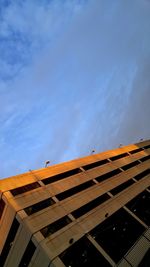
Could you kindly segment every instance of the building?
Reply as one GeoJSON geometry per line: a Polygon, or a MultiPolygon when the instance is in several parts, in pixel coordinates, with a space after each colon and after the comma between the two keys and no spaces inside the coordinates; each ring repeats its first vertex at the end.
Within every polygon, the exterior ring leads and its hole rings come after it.
{"type": "Polygon", "coordinates": [[[89,156],[38,170],[30,171],[27,173],[11,177],[0,181],[0,267],[21,267],[25,266],[36,267],[83,267],[103,267],[116,266],[123,267],[140,266],[138,267],[150,266],[150,231],[149,227],[150,223],[150,140],[136,144],[118,148],[113,150],[89,156]]]}

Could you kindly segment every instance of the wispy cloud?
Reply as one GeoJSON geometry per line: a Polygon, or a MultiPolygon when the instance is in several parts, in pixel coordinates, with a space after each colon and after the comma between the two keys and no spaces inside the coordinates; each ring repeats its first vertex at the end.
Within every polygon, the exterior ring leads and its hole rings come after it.
{"type": "Polygon", "coordinates": [[[25,171],[31,168],[38,168],[44,165],[44,160],[49,159],[54,163],[89,154],[93,147],[97,152],[117,146],[121,143],[125,144],[136,141],[141,138],[149,138],[148,120],[150,113],[150,108],[148,103],[150,82],[149,77],[150,47],[149,29],[150,21],[150,3],[146,1],[94,1],[38,1],[30,0],[21,2],[16,0],[8,2],[2,9],[0,13],[0,61],[2,67],[0,73],[0,121],[1,125],[0,134],[1,165],[0,176],[6,176],[25,171]]]}

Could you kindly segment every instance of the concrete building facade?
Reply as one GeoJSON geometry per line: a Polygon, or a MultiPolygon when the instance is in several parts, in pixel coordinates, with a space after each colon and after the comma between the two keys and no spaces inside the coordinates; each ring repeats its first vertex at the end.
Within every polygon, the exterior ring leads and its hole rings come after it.
{"type": "Polygon", "coordinates": [[[0,267],[21,267],[25,266],[34,267],[83,267],[103,267],[116,266],[123,267],[140,266],[138,267],[150,266],[150,153],[150,140],[131,145],[122,147],[112,150],[59,164],[38,170],[31,170],[27,173],[0,180],[0,267]]]}

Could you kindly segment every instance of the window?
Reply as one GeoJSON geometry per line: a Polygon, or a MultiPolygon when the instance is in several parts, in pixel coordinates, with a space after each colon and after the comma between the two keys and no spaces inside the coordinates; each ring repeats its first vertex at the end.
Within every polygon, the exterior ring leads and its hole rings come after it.
{"type": "Polygon", "coordinates": [[[69,189],[64,192],[61,193],[55,196],[59,199],[57,200],[62,200],[71,196],[88,188],[91,186],[95,185],[94,181],[90,180],[91,181],[88,181],[73,188],[69,189]]]}
{"type": "Polygon", "coordinates": [[[150,265],[150,247],[144,256],[141,262],[138,266],[139,267],[149,267],[150,265]]]}
{"type": "Polygon", "coordinates": [[[146,156],[142,158],[139,159],[143,162],[146,161],[150,159],[150,155],[149,155],[147,156],[146,156]]]}
{"type": "Polygon", "coordinates": [[[116,170],[111,171],[96,178],[94,179],[97,180],[99,182],[101,182],[112,177],[113,176],[117,175],[117,174],[121,173],[121,170],[120,169],[116,169],[116,170]]]}
{"type": "Polygon", "coordinates": [[[52,198],[48,198],[48,199],[41,201],[35,204],[24,209],[27,214],[27,215],[31,215],[37,212],[50,206],[54,204],[55,204],[55,202],[52,198]]]}
{"type": "Polygon", "coordinates": [[[66,267],[78,267],[76,266],[83,267],[99,267],[97,266],[103,267],[107,267],[111,266],[107,261],[102,255],[94,246],[86,237],[82,237],[81,239],[76,242],[66,250],[59,256],[61,260],[62,260],[66,267]]]}
{"type": "Polygon", "coordinates": [[[30,240],[29,244],[28,244],[26,249],[24,253],[20,263],[19,266],[20,267],[26,266],[27,267],[30,263],[32,257],[36,249],[36,247],[32,241],[30,240]]]}
{"type": "Polygon", "coordinates": [[[131,185],[135,183],[132,179],[129,180],[120,185],[116,187],[110,191],[113,195],[116,195],[117,194],[131,185]]]}
{"type": "Polygon", "coordinates": [[[13,222],[9,232],[3,248],[0,256],[0,265],[1,267],[4,266],[6,260],[12,245],[13,245],[13,242],[17,233],[19,227],[19,223],[17,219],[15,218],[13,222]]]}
{"type": "Polygon", "coordinates": [[[77,218],[85,214],[91,210],[98,206],[110,198],[109,195],[105,194],[104,194],[100,196],[86,204],[72,212],[72,215],[76,218],[77,218]]]}
{"type": "Polygon", "coordinates": [[[0,202],[0,220],[1,218],[5,207],[5,203],[3,199],[1,199],[0,202]]]}
{"type": "Polygon", "coordinates": [[[149,226],[150,224],[150,193],[147,191],[145,191],[143,192],[133,199],[128,203],[127,204],[126,206],[135,214],[143,221],[149,226]]]}
{"type": "Polygon", "coordinates": [[[68,224],[72,222],[70,218],[67,216],[64,217],[56,221],[45,227],[40,231],[43,235],[45,238],[52,234],[56,232],[67,225],[68,224]]]}
{"type": "Polygon", "coordinates": [[[12,194],[14,196],[27,192],[37,188],[41,186],[40,185],[38,182],[33,182],[35,183],[28,184],[24,186],[19,187],[11,190],[10,191],[12,194]]]}
{"type": "Polygon", "coordinates": [[[137,180],[140,180],[141,179],[147,175],[150,174],[150,169],[146,169],[148,170],[144,170],[144,171],[140,173],[133,177],[137,180]]]}
{"type": "Polygon", "coordinates": [[[142,148],[146,149],[149,149],[150,147],[150,145],[145,146],[142,148]]]}
{"type": "Polygon", "coordinates": [[[144,150],[142,149],[144,148],[140,148],[136,149],[128,152],[131,154],[134,154],[139,152],[144,150]]]}
{"type": "Polygon", "coordinates": [[[144,232],[145,228],[137,221],[127,212],[123,209],[119,210],[109,217],[103,222],[94,228],[90,233],[92,236],[116,263],[123,257],[136,241],[140,235],[144,232]]]}
{"type": "Polygon", "coordinates": [[[106,159],[92,163],[89,164],[84,166],[83,167],[84,170],[89,170],[89,169],[97,167],[105,164],[109,163],[108,159],[106,159]]]}
{"type": "Polygon", "coordinates": [[[77,169],[75,169],[61,173],[56,175],[42,180],[42,181],[45,185],[61,180],[68,177],[79,173],[82,172],[78,167],[77,169]]]}
{"type": "Polygon", "coordinates": [[[120,159],[124,157],[129,156],[128,153],[125,153],[111,157],[110,158],[112,161],[120,159]]]}
{"type": "Polygon", "coordinates": [[[135,161],[133,162],[128,164],[121,167],[123,170],[128,170],[128,169],[133,167],[141,163],[139,161],[135,161]]]}

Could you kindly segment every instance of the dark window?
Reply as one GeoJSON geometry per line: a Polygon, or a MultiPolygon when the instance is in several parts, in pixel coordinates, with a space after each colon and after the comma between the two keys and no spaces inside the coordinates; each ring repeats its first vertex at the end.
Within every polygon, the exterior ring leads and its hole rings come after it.
{"type": "Polygon", "coordinates": [[[61,260],[62,260],[66,267],[78,267],[76,266],[83,267],[109,267],[110,265],[107,261],[101,254],[94,246],[86,237],[84,237],[82,238],[76,242],[59,256],[61,260]]]}
{"type": "Polygon", "coordinates": [[[67,225],[68,224],[72,222],[70,218],[67,216],[66,216],[62,218],[43,228],[41,231],[41,232],[45,238],[52,234],[56,232],[67,225]]]}
{"type": "Polygon", "coordinates": [[[98,206],[110,198],[109,195],[105,194],[104,194],[100,196],[86,204],[72,212],[72,215],[76,218],[77,218],[85,214],[91,210],[98,206]]]}
{"type": "Polygon", "coordinates": [[[42,180],[42,181],[45,185],[61,180],[68,177],[79,173],[82,172],[78,167],[77,169],[75,169],[61,173],[56,175],[42,180]]]}
{"type": "Polygon", "coordinates": [[[91,186],[95,185],[94,181],[90,180],[92,181],[88,181],[75,187],[65,191],[66,192],[63,192],[55,196],[59,199],[57,200],[62,200],[75,194],[88,188],[91,186]]]}
{"type": "Polygon", "coordinates": [[[121,173],[121,170],[120,169],[116,169],[116,170],[111,171],[96,178],[97,181],[100,182],[101,182],[112,177],[113,176],[117,175],[117,174],[121,173]]]}
{"type": "Polygon", "coordinates": [[[150,193],[147,191],[145,191],[143,192],[129,202],[126,206],[142,220],[148,225],[150,225],[150,193]]]}
{"type": "Polygon", "coordinates": [[[128,187],[134,183],[136,183],[131,179],[118,186],[111,190],[110,192],[114,195],[118,194],[120,192],[128,187]]]}
{"type": "Polygon", "coordinates": [[[146,156],[142,158],[139,159],[143,162],[146,161],[150,159],[150,155],[149,155],[147,156],[146,156]]]}
{"type": "Polygon", "coordinates": [[[50,206],[56,203],[54,201],[52,198],[48,198],[48,199],[41,201],[35,204],[24,209],[28,216],[29,215],[30,215],[37,212],[50,206]]]}
{"type": "Polygon", "coordinates": [[[121,209],[109,217],[103,222],[93,229],[90,233],[93,237],[116,263],[123,257],[136,241],[139,236],[144,232],[145,228],[129,214],[129,213],[122,209],[121,209]]]}
{"type": "Polygon", "coordinates": [[[37,182],[33,182],[35,183],[28,184],[24,186],[19,187],[11,190],[10,191],[12,194],[14,196],[24,193],[28,191],[30,191],[39,187],[40,187],[40,184],[37,182]]]}
{"type": "Polygon", "coordinates": [[[129,156],[128,153],[125,153],[111,157],[110,158],[112,161],[120,159],[124,157],[129,156]]]}
{"type": "Polygon", "coordinates": [[[108,159],[106,159],[92,163],[89,164],[82,167],[86,170],[90,170],[89,169],[97,167],[105,164],[109,163],[108,159]]]}
{"type": "Polygon", "coordinates": [[[13,222],[9,232],[3,248],[0,256],[0,265],[1,267],[4,266],[6,260],[12,245],[13,245],[13,242],[17,233],[19,227],[19,223],[17,219],[15,218],[13,222]]]}
{"type": "Polygon", "coordinates": [[[150,265],[150,248],[149,248],[142,260],[140,264],[139,263],[138,267],[149,267],[150,265]]]}
{"type": "Polygon", "coordinates": [[[0,202],[0,220],[1,218],[5,207],[5,203],[3,199],[1,199],[0,202]]]}
{"type": "Polygon", "coordinates": [[[136,149],[128,152],[131,154],[134,154],[139,152],[144,150],[142,149],[144,148],[140,148],[136,149]]]}
{"type": "Polygon", "coordinates": [[[36,249],[36,247],[32,241],[30,239],[30,241],[27,246],[22,258],[20,263],[19,266],[19,267],[28,266],[30,263],[32,257],[36,249]]]}
{"type": "Polygon", "coordinates": [[[141,163],[139,161],[135,161],[133,162],[121,167],[123,170],[128,170],[128,169],[133,167],[141,163]]]}
{"type": "Polygon", "coordinates": [[[140,180],[141,179],[147,175],[150,174],[150,169],[146,169],[148,170],[144,170],[144,171],[140,173],[133,177],[137,180],[140,180]]]}
{"type": "Polygon", "coordinates": [[[145,146],[142,148],[146,149],[149,149],[150,147],[150,145],[145,146]]]}

